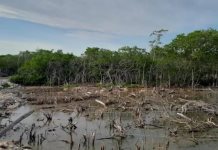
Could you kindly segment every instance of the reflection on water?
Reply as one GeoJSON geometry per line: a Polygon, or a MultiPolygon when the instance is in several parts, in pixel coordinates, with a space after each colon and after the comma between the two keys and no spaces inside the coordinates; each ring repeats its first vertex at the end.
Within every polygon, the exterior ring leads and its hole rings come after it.
{"type": "MultiPolygon", "coordinates": [[[[8,132],[6,136],[1,139],[4,140],[10,140],[19,141],[20,137],[23,132],[22,144],[26,145],[30,144],[34,149],[41,150],[47,150],[54,149],[52,150],[67,149],[87,149],[101,149],[101,147],[105,147],[105,149],[124,149],[126,150],[137,149],[138,146],[142,149],[182,149],[199,150],[215,148],[217,144],[216,139],[212,140],[206,140],[202,139],[197,146],[187,135],[187,138],[182,137],[170,137],[167,128],[156,128],[148,127],[144,129],[135,128],[132,114],[127,112],[108,112],[104,113],[102,119],[97,119],[91,120],[85,117],[79,116],[78,118],[75,113],[52,112],[53,119],[50,123],[46,123],[46,117],[42,114],[46,112],[44,109],[43,111],[36,112],[21,122],[21,123],[14,127],[14,131],[8,132]],[[121,118],[121,122],[126,131],[127,137],[123,139],[121,138],[113,138],[113,130],[110,125],[112,120],[121,118]],[[72,138],[73,144],[70,144],[70,135],[63,130],[62,127],[68,124],[68,120],[70,117],[74,118],[72,122],[76,123],[77,128],[72,134],[72,138]],[[29,134],[31,127],[34,122],[36,127],[35,127],[34,131],[36,134],[36,143],[29,143],[29,134]],[[84,134],[87,137],[94,132],[96,133],[96,138],[94,146],[92,146],[91,141],[88,141],[89,144],[84,144],[84,134]],[[43,136],[42,145],[37,140],[42,139],[43,136]]],[[[2,124],[8,124],[10,119],[11,122],[16,119],[23,114],[33,109],[31,106],[23,106],[18,109],[14,111],[12,117],[9,119],[2,120],[2,124]]],[[[155,112],[151,112],[143,115],[148,125],[152,120],[155,116],[159,116],[155,112]]],[[[213,131],[217,133],[217,130],[213,131]]]]}

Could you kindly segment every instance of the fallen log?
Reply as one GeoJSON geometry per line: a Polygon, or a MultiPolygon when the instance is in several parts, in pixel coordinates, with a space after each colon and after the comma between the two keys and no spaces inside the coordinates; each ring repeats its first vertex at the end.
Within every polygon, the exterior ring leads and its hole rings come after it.
{"type": "Polygon", "coordinates": [[[213,114],[217,116],[218,116],[218,109],[217,111],[218,106],[214,104],[212,105],[205,102],[201,100],[188,100],[180,98],[179,99],[180,102],[185,102],[182,106],[181,110],[182,109],[181,113],[185,113],[189,110],[191,110],[198,109],[208,113],[213,114]]]}
{"type": "Polygon", "coordinates": [[[176,114],[183,118],[189,121],[192,121],[192,119],[188,117],[181,113],[178,113],[176,114]]]}
{"type": "Polygon", "coordinates": [[[13,127],[24,119],[31,115],[35,110],[31,110],[33,111],[30,111],[27,113],[23,115],[16,120],[8,126],[4,128],[4,129],[0,131],[0,138],[5,135],[7,131],[11,130],[13,127]]]}
{"type": "Polygon", "coordinates": [[[95,102],[99,103],[100,104],[106,108],[107,107],[105,103],[101,101],[96,99],[95,102]]]}
{"type": "Polygon", "coordinates": [[[6,134],[6,132],[7,132],[13,128],[13,127],[26,118],[36,111],[41,109],[45,109],[54,108],[54,106],[51,106],[47,107],[43,107],[36,109],[33,110],[26,113],[20,117],[8,126],[4,128],[4,129],[0,131],[0,138],[6,134]]]}
{"type": "Polygon", "coordinates": [[[115,139],[115,137],[113,136],[109,137],[105,137],[96,139],[96,140],[100,140],[111,139],[115,139]]]}

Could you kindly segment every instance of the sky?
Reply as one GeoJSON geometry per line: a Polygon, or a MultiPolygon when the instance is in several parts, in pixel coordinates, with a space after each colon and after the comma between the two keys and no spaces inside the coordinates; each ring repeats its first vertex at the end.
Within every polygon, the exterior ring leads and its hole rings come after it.
{"type": "Polygon", "coordinates": [[[149,49],[149,40],[151,40],[150,33],[155,30],[164,29],[170,30],[162,37],[162,43],[168,43],[180,33],[187,33],[195,30],[213,28],[218,30],[218,8],[217,10],[218,0],[36,0],[0,0],[0,54],[16,54],[20,51],[30,50],[31,51],[42,48],[45,49],[61,49],[65,52],[72,53],[76,55],[79,55],[83,53],[87,47],[97,47],[115,50],[123,46],[137,46],[141,48],[149,49]]]}

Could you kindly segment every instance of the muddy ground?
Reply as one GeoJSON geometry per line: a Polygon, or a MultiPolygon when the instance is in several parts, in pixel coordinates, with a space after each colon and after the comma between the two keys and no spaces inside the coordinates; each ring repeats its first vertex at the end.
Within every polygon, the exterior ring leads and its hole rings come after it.
{"type": "Polygon", "coordinates": [[[109,87],[92,86],[90,85],[74,87],[23,87],[16,85],[9,85],[11,86],[0,90],[0,131],[2,131],[15,122],[21,116],[31,111],[31,114],[20,121],[0,137],[1,138],[0,149],[38,149],[42,150],[51,149],[138,149],[213,149],[218,143],[218,108],[217,104],[218,98],[218,90],[213,88],[195,89],[196,90],[176,88],[175,89],[155,88],[127,88],[115,86],[109,87]]]}

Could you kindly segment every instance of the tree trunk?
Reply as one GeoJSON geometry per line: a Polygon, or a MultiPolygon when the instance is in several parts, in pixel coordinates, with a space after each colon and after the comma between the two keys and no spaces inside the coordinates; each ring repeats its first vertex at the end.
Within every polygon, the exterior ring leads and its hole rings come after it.
{"type": "Polygon", "coordinates": [[[192,91],[194,88],[194,70],[192,68],[192,91]]]}
{"type": "Polygon", "coordinates": [[[145,65],[144,63],[143,69],[143,73],[141,74],[143,74],[141,83],[143,84],[141,85],[144,85],[145,75],[145,65]]]}
{"type": "Polygon", "coordinates": [[[156,89],[158,85],[158,73],[156,71],[156,89]]]}

